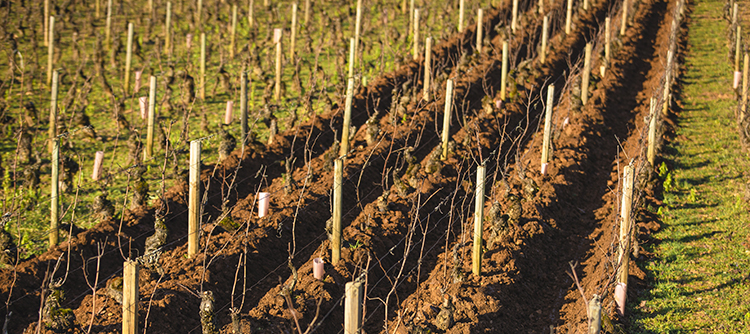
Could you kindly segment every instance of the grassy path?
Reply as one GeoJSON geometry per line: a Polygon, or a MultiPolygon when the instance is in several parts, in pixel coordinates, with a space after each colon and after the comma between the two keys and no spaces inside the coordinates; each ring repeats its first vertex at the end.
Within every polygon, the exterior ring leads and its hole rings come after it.
{"type": "Polygon", "coordinates": [[[683,111],[679,114],[676,140],[665,148],[663,157],[666,163],[660,173],[664,182],[664,205],[661,210],[662,228],[645,247],[655,254],[654,258],[640,265],[647,270],[652,285],[650,291],[630,303],[632,333],[750,333],[750,248],[750,218],[744,196],[747,168],[747,159],[740,149],[734,118],[736,103],[731,87],[731,68],[727,62],[726,35],[727,22],[722,19],[723,0],[701,0],[694,3],[689,32],[689,45],[686,57],[686,74],[683,80],[683,111]]]}

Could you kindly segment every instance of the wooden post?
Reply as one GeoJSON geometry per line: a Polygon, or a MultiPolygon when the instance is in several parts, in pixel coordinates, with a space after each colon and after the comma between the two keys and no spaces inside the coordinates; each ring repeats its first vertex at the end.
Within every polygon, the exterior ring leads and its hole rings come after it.
{"type": "Polygon", "coordinates": [[[583,9],[584,11],[588,11],[588,0],[583,0],[583,9]]]}
{"type": "Polygon", "coordinates": [[[511,32],[515,34],[517,26],[518,3],[518,0],[513,0],[512,3],[512,13],[511,28],[511,32]]]}
{"type": "Polygon", "coordinates": [[[409,27],[413,25],[413,21],[415,8],[415,0],[410,0],[409,5],[409,25],[407,25],[407,32],[409,28],[409,27]]]}
{"type": "Polygon", "coordinates": [[[415,9],[414,11],[413,32],[413,60],[417,60],[419,53],[419,9],[415,9]]]}
{"type": "Polygon", "coordinates": [[[125,334],[133,334],[137,333],[138,325],[138,308],[139,296],[138,281],[139,283],[138,274],[139,266],[138,262],[127,259],[123,265],[123,289],[122,302],[123,306],[122,333],[125,334]]]}
{"type": "Polygon", "coordinates": [[[543,65],[546,61],[546,56],[548,39],[549,31],[549,18],[547,14],[543,18],[542,42],[542,43],[540,55],[540,61],[543,65]]]}
{"type": "Polygon", "coordinates": [[[349,142],[350,144],[349,132],[351,120],[351,114],[353,95],[354,83],[354,79],[350,77],[347,82],[347,86],[344,117],[340,149],[339,156],[343,157],[347,155],[349,150],[349,142]]]}
{"type": "Polygon", "coordinates": [[[254,8],[253,10],[254,4],[254,0],[249,0],[248,9],[248,24],[251,29],[254,25],[254,8]]]}
{"type": "Polygon", "coordinates": [[[538,0],[538,14],[544,14],[544,0],[538,0]]]}
{"type": "Polygon", "coordinates": [[[52,140],[51,178],[51,191],[50,196],[51,200],[50,217],[49,248],[51,249],[57,245],[59,241],[59,215],[58,211],[59,203],[59,193],[58,189],[59,185],[59,139],[56,138],[52,140]]]}
{"type": "Polygon", "coordinates": [[[128,96],[130,91],[130,79],[131,73],[130,75],[132,56],[133,30],[133,23],[129,21],[128,26],[127,40],[126,51],[126,58],[124,74],[124,91],[126,96],[128,96]]]}
{"type": "Polygon", "coordinates": [[[332,246],[332,264],[335,265],[339,263],[341,250],[342,216],[342,201],[343,165],[343,160],[338,158],[334,160],[334,175],[333,190],[334,194],[333,203],[333,226],[331,248],[332,246]]]}
{"type": "Polygon", "coordinates": [[[744,58],[743,72],[742,85],[741,108],[740,121],[744,120],[746,114],[747,108],[748,86],[749,65],[750,61],[750,55],[745,51],[744,58]]]}
{"type": "Polygon", "coordinates": [[[546,106],[545,116],[544,131],[543,141],[542,145],[541,164],[541,170],[543,175],[546,174],[546,170],[549,159],[549,151],[551,135],[551,129],[552,117],[554,98],[554,89],[555,91],[554,83],[548,86],[546,106]]]}
{"type": "Polygon", "coordinates": [[[735,37],[736,43],[735,51],[734,68],[735,72],[739,72],[740,70],[740,61],[741,39],[741,26],[737,24],[736,31],[736,39],[735,37]]]}
{"type": "Polygon", "coordinates": [[[190,146],[189,182],[188,235],[188,257],[192,258],[198,252],[200,224],[200,180],[201,154],[201,142],[198,140],[192,140],[190,146]]]}
{"type": "Polygon", "coordinates": [[[97,151],[95,154],[94,164],[92,172],[92,180],[97,181],[100,179],[102,172],[104,153],[104,151],[97,151]]]}
{"type": "Polygon", "coordinates": [[[655,103],[656,103],[654,98],[651,98],[650,111],[650,120],[648,138],[647,158],[651,166],[655,168],[655,149],[657,121],[658,114],[656,111],[655,103]]]}
{"type": "Polygon", "coordinates": [[[623,0],[622,15],[620,31],[620,36],[624,36],[626,31],[627,23],[628,11],[628,7],[629,1],[627,0],[623,0]]]}
{"type": "Polygon", "coordinates": [[[148,115],[147,113],[148,120],[147,123],[147,135],[146,146],[144,152],[144,162],[145,162],[153,157],[154,126],[155,114],[156,92],[156,77],[151,75],[149,85],[148,115]]]}
{"type": "Polygon", "coordinates": [[[172,40],[171,33],[171,1],[167,3],[167,9],[165,21],[165,51],[167,54],[171,54],[171,38],[172,40]]]}
{"type": "MultiPolygon", "coordinates": [[[[605,61],[604,68],[608,67],[611,60],[611,19],[608,15],[605,19],[605,61]]],[[[603,71],[602,73],[602,77],[604,75],[603,71]]]]}
{"type": "Polygon", "coordinates": [[[360,334],[362,325],[363,300],[364,292],[362,281],[356,281],[354,282],[347,282],[345,285],[345,307],[344,314],[345,312],[344,325],[344,334],[360,334]]]}
{"type": "Polygon", "coordinates": [[[197,5],[196,15],[197,14],[196,24],[199,28],[199,30],[203,31],[202,22],[202,12],[203,2],[202,0],[198,0],[197,5]]]}
{"type": "MultiPolygon", "coordinates": [[[[620,228],[618,254],[618,288],[626,291],[628,274],[629,257],[627,254],[630,247],[631,214],[632,210],[632,201],[634,177],[634,168],[632,163],[624,167],[623,176],[622,197],[620,217],[620,228]]],[[[625,301],[626,293],[618,297],[616,292],[616,301],[619,313],[624,314],[625,301]]]]}
{"type": "Polygon", "coordinates": [[[201,39],[200,62],[200,96],[201,100],[205,101],[206,81],[206,73],[205,75],[206,67],[206,39],[205,33],[201,33],[201,39]]]}
{"type": "Polygon", "coordinates": [[[502,53],[501,84],[500,97],[503,102],[506,100],[507,81],[508,73],[508,67],[509,45],[507,40],[503,41],[502,48],[502,53]]]}
{"type": "Polygon", "coordinates": [[[581,97],[582,105],[586,105],[588,98],[588,94],[590,78],[591,68],[591,63],[592,43],[590,42],[586,44],[585,51],[584,65],[582,82],[581,89],[581,97]]]}
{"type": "Polygon", "coordinates": [[[242,145],[246,145],[246,139],[248,132],[247,114],[248,108],[247,100],[248,96],[247,91],[247,71],[244,69],[241,73],[241,84],[240,107],[241,136],[242,145]]]}
{"type": "Polygon", "coordinates": [[[44,46],[48,46],[49,44],[49,35],[50,37],[49,30],[50,32],[49,26],[50,10],[49,12],[50,4],[50,0],[44,0],[43,24],[43,40],[44,46]]]}
{"type": "Polygon", "coordinates": [[[107,49],[111,48],[111,28],[112,6],[112,0],[107,0],[107,14],[105,26],[105,42],[107,49]]]}
{"type": "Polygon", "coordinates": [[[472,263],[472,271],[474,275],[479,276],[481,273],[481,263],[482,253],[481,249],[482,245],[483,217],[485,186],[485,166],[483,165],[477,166],[476,193],[475,202],[474,225],[473,250],[472,263]]]}
{"type": "Polygon", "coordinates": [[[565,23],[565,33],[566,35],[570,34],[571,27],[572,13],[572,0],[567,0],[566,20],[565,23]]]}
{"type": "Polygon", "coordinates": [[[432,37],[427,37],[425,45],[424,68],[423,89],[423,100],[429,101],[430,97],[429,92],[431,82],[431,69],[432,41],[432,37]]]}
{"type": "Polygon", "coordinates": [[[459,17],[457,30],[460,32],[463,30],[464,26],[463,27],[464,19],[464,12],[465,0],[460,0],[459,5],[459,17]]]}
{"type": "Polygon", "coordinates": [[[734,3],[732,9],[733,7],[732,14],[732,26],[737,26],[738,20],[737,22],[738,12],[738,3],[734,3]]]}
{"type": "Polygon", "coordinates": [[[356,43],[354,38],[350,38],[349,53],[348,73],[348,77],[346,78],[353,78],[354,76],[354,67],[356,47],[356,43]]]}
{"type": "Polygon", "coordinates": [[[357,0],[356,18],[355,25],[354,43],[355,47],[354,49],[355,59],[356,60],[356,56],[358,53],[359,44],[361,32],[362,8],[362,0],[357,0]]]}
{"type": "Polygon", "coordinates": [[[444,108],[442,136],[442,149],[441,160],[447,159],[448,151],[449,131],[451,119],[451,111],[453,100],[453,80],[449,79],[446,82],[445,106],[444,108]]]}
{"type": "Polygon", "coordinates": [[[308,26],[309,25],[310,17],[311,1],[309,0],[305,0],[304,17],[304,21],[306,26],[308,26]]]}
{"type": "Polygon", "coordinates": [[[294,57],[296,41],[296,37],[297,15],[297,4],[295,1],[292,5],[292,17],[291,22],[290,45],[289,58],[293,63],[294,61],[294,57]]]}
{"type": "Polygon", "coordinates": [[[236,4],[232,6],[232,19],[231,23],[230,40],[230,58],[234,58],[236,50],[236,37],[237,15],[237,6],[236,4]]]}
{"type": "Polygon", "coordinates": [[[663,92],[662,103],[662,114],[667,117],[668,114],[669,102],[669,98],[671,83],[671,77],[672,59],[673,55],[671,50],[667,50],[667,64],[665,72],[665,79],[663,92]]]}
{"type": "Polygon", "coordinates": [[[274,31],[274,37],[276,49],[275,64],[275,86],[274,97],[277,102],[279,102],[281,98],[281,89],[282,63],[281,65],[282,57],[282,47],[281,43],[282,33],[282,29],[276,28],[274,31]]]}
{"type": "Polygon", "coordinates": [[[478,53],[482,53],[483,28],[483,11],[480,7],[480,9],[478,9],[477,24],[477,28],[476,35],[477,38],[476,43],[476,49],[478,53]]]}
{"type": "Polygon", "coordinates": [[[47,77],[47,85],[51,85],[52,75],[52,71],[54,59],[54,26],[55,20],[54,16],[50,16],[49,19],[48,43],[48,54],[47,77]]]}
{"type": "Polygon", "coordinates": [[[53,149],[53,142],[56,138],[57,134],[57,106],[59,79],[58,81],[59,75],[56,69],[52,74],[50,106],[48,135],[49,143],[48,148],[51,153],[53,149]]]}

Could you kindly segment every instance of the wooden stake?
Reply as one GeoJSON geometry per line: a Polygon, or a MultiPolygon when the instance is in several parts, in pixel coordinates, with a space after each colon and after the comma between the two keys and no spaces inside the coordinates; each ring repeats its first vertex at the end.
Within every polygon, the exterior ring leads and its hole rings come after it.
{"type": "Polygon", "coordinates": [[[485,186],[485,165],[477,166],[476,191],[474,221],[474,229],[472,261],[472,271],[474,275],[479,276],[481,273],[481,263],[482,253],[481,249],[482,245],[483,217],[485,186]]]}
{"type": "Polygon", "coordinates": [[[747,110],[748,88],[749,82],[748,84],[749,66],[750,60],[748,52],[745,52],[744,55],[743,76],[742,81],[742,87],[741,108],[740,121],[744,120],[747,110]]]}
{"type": "Polygon", "coordinates": [[[276,46],[275,69],[275,88],[274,97],[277,102],[279,102],[281,98],[281,87],[282,65],[281,63],[282,59],[282,46],[281,41],[282,33],[282,29],[276,28],[274,31],[274,37],[276,46]],[[278,36],[278,39],[275,38],[278,36]]]}
{"type": "Polygon", "coordinates": [[[202,22],[202,12],[203,2],[202,0],[198,0],[196,13],[197,15],[196,24],[199,28],[200,26],[199,30],[203,31],[202,22]]]}
{"type": "Polygon", "coordinates": [[[609,64],[611,60],[611,19],[609,16],[605,18],[605,66],[609,66],[609,64]]]}
{"type": "Polygon", "coordinates": [[[669,102],[669,98],[671,83],[671,81],[672,55],[673,57],[672,51],[668,50],[667,53],[667,64],[665,72],[665,80],[663,92],[662,103],[662,114],[667,117],[668,114],[669,102]]]}
{"type": "Polygon", "coordinates": [[[459,17],[457,29],[459,32],[463,31],[464,25],[463,26],[464,20],[464,12],[465,0],[460,0],[459,5],[459,17]]]}
{"type": "Polygon", "coordinates": [[[333,190],[334,194],[333,205],[333,226],[331,248],[332,246],[332,264],[335,265],[339,263],[341,250],[342,216],[342,202],[343,164],[343,159],[334,159],[334,175],[333,190]]]}
{"type": "Polygon", "coordinates": [[[57,136],[57,106],[59,79],[58,81],[59,75],[57,70],[52,72],[51,88],[51,92],[49,120],[48,138],[49,140],[49,152],[51,153],[53,149],[53,142],[57,136]]]}
{"type": "Polygon", "coordinates": [[[424,68],[423,91],[423,100],[429,101],[430,97],[429,92],[431,82],[431,69],[432,41],[432,37],[428,37],[426,40],[425,47],[424,68]]]}
{"type": "Polygon", "coordinates": [[[133,24],[131,21],[128,25],[127,41],[126,50],[126,59],[124,75],[124,91],[126,96],[129,95],[130,89],[130,75],[132,56],[133,31],[133,24]]]}
{"type": "Polygon", "coordinates": [[[107,5],[107,14],[105,26],[105,42],[107,49],[111,48],[111,27],[112,5],[112,0],[108,0],[107,5]]]}
{"type": "Polygon", "coordinates": [[[583,0],[583,9],[584,11],[588,11],[588,0],[583,0]]]}
{"type": "Polygon", "coordinates": [[[48,46],[49,44],[49,38],[50,34],[49,23],[48,18],[50,18],[50,9],[49,11],[50,4],[50,0],[44,0],[44,6],[43,27],[43,40],[44,46],[48,46]]]}
{"type": "MultiPolygon", "coordinates": [[[[554,84],[548,86],[546,106],[545,117],[544,130],[544,134],[542,146],[541,162],[542,168],[541,166],[542,171],[546,171],[546,167],[549,161],[549,151],[551,136],[551,129],[552,117],[554,98],[554,91],[555,89],[554,84]]],[[[541,174],[545,174],[544,172],[541,174]]]]}
{"type": "Polygon", "coordinates": [[[419,9],[415,9],[414,11],[413,32],[413,60],[417,60],[419,53],[419,9]]]}
{"type": "Polygon", "coordinates": [[[237,15],[237,6],[236,4],[232,6],[232,19],[231,23],[230,40],[230,58],[234,58],[236,50],[236,37],[237,15]]]}
{"type": "Polygon", "coordinates": [[[517,25],[518,7],[518,0],[513,0],[512,3],[512,17],[511,26],[511,30],[515,35],[517,25]]]}
{"type": "Polygon", "coordinates": [[[588,98],[588,94],[590,78],[591,70],[591,63],[592,43],[590,42],[586,44],[585,51],[584,65],[582,81],[581,90],[581,97],[582,105],[586,105],[588,98]]]}
{"type": "Polygon", "coordinates": [[[306,26],[308,26],[309,25],[310,17],[311,1],[309,0],[305,0],[304,17],[304,21],[306,26]]]}
{"type": "Polygon", "coordinates": [[[200,225],[200,181],[201,153],[201,142],[198,140],[193,140],[190,144],[189,184],[188,233],[188,257],[191,258],[198,253],[200,225]]]}
{"type": "Polygon", "coordinates": [[[248,108],[247,97],[248,99],[247,84],[247,71],[243,70],[241,73],[241,78],[240,113],[241,131],[241,135],[242,145],[245,145],[246,143],[248,131],[248,118],[247,114],[248,108]]]}
{"type": "Polygon", "coordinates": [[[623,0],[622,15],[620,31],[620,36],[624,36],[625,34],[627,25],[628,9],[629,0],[623,0]]]}
{"type": "Polygon", "coordinates": [[[443,122],[442,137],[442,151],[441,160],[447,160],[448,150],[449,133],[451,118],[451,111],[453,100],[453,80],[449,79],[446,82],[446,87],[445,102],[443,122]]]}
{"type": "Polygon", "coordinates": [[[100,0],[94,0],[95,2],[95,18],[97,18],[97,19],[101,16],[100,13],[101,9],[100,0]]]}
{"type": "Polygon", "coordinates": [[[540,55],[540,61],[543,65],[546,61],[547,45],[548,41],[549,29],[549,19],[548,15],[545,15],[543,19],[542,41],[542,45],[540,55]]]}
{"type": "Polygon", "coordinates": [[[254,8],[253,10],[254,4],[254,0],[249,0],[248,9],[248,24],[251,29],[254,25],[254,8]]]}
{"type": "Polygon", "coordinates": [[[735,57],[734,62],[735,72],[739,72],[740,70],[740,66],[741,34],[741,26],[737,24],[736,31],[736,38],[735,57]]]}
{"type": "Polygon", "coordinates": [[[59,203],[59,193],[58,189],[59,185],[59,139],[55,138],[52,141],[51,177],[51,192],[50,221],[49,244],[50,249],[56,246],[59,242],[59,215],[58,211],[59,203]]]}
{"type": "Polygon", "coordinates": [[[200,96],[201,100],[205,101],[206,93],[205,95],[206,87],[206,73],[205,75],[206,69],[206,38],[205,33],[201,33],[201,39],[200,62],[200,96]]]}
{"type": "Polygon", "coordinates": [[[509,45],[507,41],[503,41],[502,48],[502,65],[501,80],[501,84],[500,97],[503,102],[506,100],[507,80],[508,74],[508,63],[509,49],[509,45]]]}
{"type": "Polygon", "coordinates": [[[654,98],[651,98],[650,111],[650,118],[651,116],[649,127],[648,139],[647,158],[651,166],[655,168],[655,144],[656,140],[657,120],[658,115],[655,105],[656,103],[654,98]]]}
{"type": "Polygon", "coordinates": [[[354,41],[355,49],[354,47],[355,60],[355,62],[357,57],[356,57],[359,45],[360,38],[361,32],[362,8],[362,0],[357,0],[357,4],[356,15],[354,41]]]}
{"type": "Polygon", "coordinates": [[[171,38],[172,40],[171,31],[171,2],[167,2],[167,11],[165,21],[165,51],[169,56],[172,52],[171,51],[171,38]]]}
{"type": "Polygon", "coordinates": [[[622,200],[620,216],[620,227],[618,255],[621,270],[618,270],[618,282],[627,283],[627,267],[628,257],[627,255],[630,243],[631,216],[632,208],[632,200],[634,176],[633,172],[634,168],[632,164],[624,167],[622,194],[622,200]]]}
{"type": "Polygon", "coordinates": [[[54,26],[55,20],[54,16],[49,16],[48,49],[48,55],[47,78],[47,85],[51,85],[52,75],[52,71],[54,59],[54,26]]]}
{"type": "Polygon", "coordinates": [[[732,26],[737,26],[738,20],[737,22],[738,12],[738,3],[734,3],[732,9],[733,7],[732,16],[732,26]]]}
{"type": "Polygon", "coordinates": [[[340,149],[339,156],[343,157],[347,155],[349,151],[350,136],[349,132],[351,120],[351,114],[353,95],[354,83],[354,79],[350,77],[347,82],[347,86],[344,117],[340,149]]]}
{"type": "Polygon", "coordinates": [[[295,57],[294,57],[296,41],[297,18],[297,4],[296,2],[292,4],[292,14],[291,27],[290,42],[290,46],[289,59],[294,62],[295,57]]]}
{"type": "Polygon", "coordinates": [[[544,0],[538,0],[538,14],[544,14],[544,0]]]}
{"type": "Polygon", "coordinates": [[[138,262],[127,259],[123,265],[123,289],[122,302],[123,306],[122,334],[133,334],[137,333],[138,325],[138,313],[139,291],[138,286],[139,280],[138,276],[139,266],[138,262]]]}
{"type": "Polygon", "coordinates": [[[349,54],[348,71],[348,78],[353,78],[354,74],[354,67],[355,57],[356,43],[354,38],[350,38],[349,54]]]}
{"type": "Polygon", "coordinates": [[[147,123],[147,135],[146,146],[144,152],[144,163],[153,157],[154,126],[155,114],[156,92],[156,77],[151,75],[149,85],[148,115],[147,113],[148,120],[147,123]]]}
{"type": "Polygon", "coordinates": [[[565,33],[566,35],[570,34],[571,30],[572,10],[572,0],[567,0],[566,20],[565,23],[565,33]]]}
{"type": "Polygon", "coordinates": [[[482,53],[483,28],[483,11],[480,7],[480,9],[478,9],[477,22],[477,29],[476,34],[477,38],[476,43],[476,49],[478,53],[482,53]]]}
{"type": "Polygon", "coordinates": [[[353,282],[347,282],[345,285],[345,307],[344,314],[345,312],[344,325],[344,334],[359,334],[361,331],[362,323],[363,301],[364,291],[362,282],[358,281],[353,282]]]}

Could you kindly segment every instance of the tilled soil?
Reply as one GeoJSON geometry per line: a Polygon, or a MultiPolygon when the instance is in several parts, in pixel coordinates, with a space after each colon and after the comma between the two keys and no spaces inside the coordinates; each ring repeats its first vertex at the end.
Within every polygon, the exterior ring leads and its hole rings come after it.
{"type": "MultiPolygon", "coordinates": [[[[123,258],[142,255],[146,237],[152,234],[156,207],[165,211],[169,237],[159,260],[165,275],[141,269],[139,315],[141,327],[152,333],[200,332],[199,291],[213,291],[217,322],[222,332],[233,332],[230,308],[239,310],[238,323],[242,332],[294,332],[296,323],[322,333],[343,332],[343,284],[357,278],[366,281],[365,332],[415,332],[421,328],[436,332],[548,332],[550,327],[584,330],[586,323],[584,303],[569,273],[571,260],[581,263],[576,270],[587,299],[594,293],[604,295],[605,310],[614,318],[608,282],[611,278],[619,170],[634,157],[642,156],[647,100],[661,84],[674,1],[638,1],[628,33],[614,43],[612,60],[604,78],[597,71],[587,106],[575,106],[575,86],[585,43],[595,39],[602,49],[598,25],[610,12],[614,27],[619,27],[618,2],[594,1],[590,10],[577,12],[572,33],[566,36],[559,25],[551,35],[551,49],[543,66],[535,60],[521,65],[523,59],[535,58],[542,24],[533,1],[520,5],[525,11],[516,34],[494,26],[510,22],[509,0],[487,15],[485,52],[474,54],[475,25],[435,47],[437,96],[430,101],[421,101],[421,65],[415,61],[357,91],[351,122],[356,128],[345,162],[342,262],[332,267],[326,226],[331,210],[332,162],[338,151],[332,128],[341,128],[342,109],[323,115],[277,137],[275,143],[264,150],[253,144],[237,151],[221,165],[204,167],[201,177],[206,197],[199,255],[187,259],[187,185],[176,186],[155,207],[132,210],[119,220],[103,222],[47,253],[0,272],[2,298],[9,300],[4,310],[13,312],[7,324],[10,332],[46,330],[39,322],[40,304],[47,292],[41,285],[51,277],[64,279],[64,307],[74,310],[79,331],[86,331],[94,313],[91,332],[119,333],[123,308],[108,296],[107,282],[121,275],[123,258]],[[485,214],[494,207],[512,217],[504,224],[496,217],[485,218],[482,276],[471,275],[471,238],[476,165],[482,162],[487,166],[485,214]],[[554,152],[546,176],[541,175],[539,167],[543,104],[537,101],[550,82],[556,85],[554,152]],[[439,160],[445,78],[456,79],[450,153],[445,161],[439,160]],[[499,102],[502,41],[508,38],[516,65],[508,101],[499,102]],[[257,190],[272,193],[270,215],[261,219],[254,214],[257,190]],[[454,322],[445,329],[437,319],[444,301],[449,299],[454,322]],[[312,278],[312,258],[321,257],[327,264],[323,281],[312,278]],[[378,131],[373,143],[367,143],[368,120],[374,113],[378,131]],[[290,286],[292,308],[281,293],[290,286]],[[287,180],[285,164],[291,162],[291,181],[287,180]],[[99,288],[95,296],[89,287],[97,280],[99,288]],[[97,247],[104,251],[97,265],[97,247]]],[[[642,286],[646,275],[631,263],[631,279],[642,286]]],[[[563,4],[554,5],[552,22],[563,22],[563,4]]],[[[643,220],[642,233],[654,224],[643,220]]],[[[594,68],[598,70],[600,58],[595,56],[594,68]]],[[[630,289],[632,301],[639,289],[630,289]]]]}

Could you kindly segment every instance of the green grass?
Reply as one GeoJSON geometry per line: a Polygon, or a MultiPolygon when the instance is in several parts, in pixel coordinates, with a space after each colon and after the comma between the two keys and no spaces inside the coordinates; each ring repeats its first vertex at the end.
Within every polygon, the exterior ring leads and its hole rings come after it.
{"type": "Polygon", "coordinates": [[[747,177],[745,171],[748,165],[746,156],[741,150],[737,134],[734,114],[736,105],[731,87],[731,68],[726,60],[725,31],[727,24],[722,18],[722,1],[701,1],[695,3],[689,35],[689,43],[683,89],[684,110],[679,114],[676,140],[666,149],[666,165],[672,166],[659,176],[664,180],[671,177],[670,186],[663,194],[664,204],[661,210],[662,229],[654,235],[647,248],[657,256],[642,265],[646,267],[652,285],[650,290],[638,299],[630,303],[631,329],[633,333],[750,333],[750,306],[747,302],[750,291],[750,249],[747,244],[750,218],[743,194],[747,177]]]}

